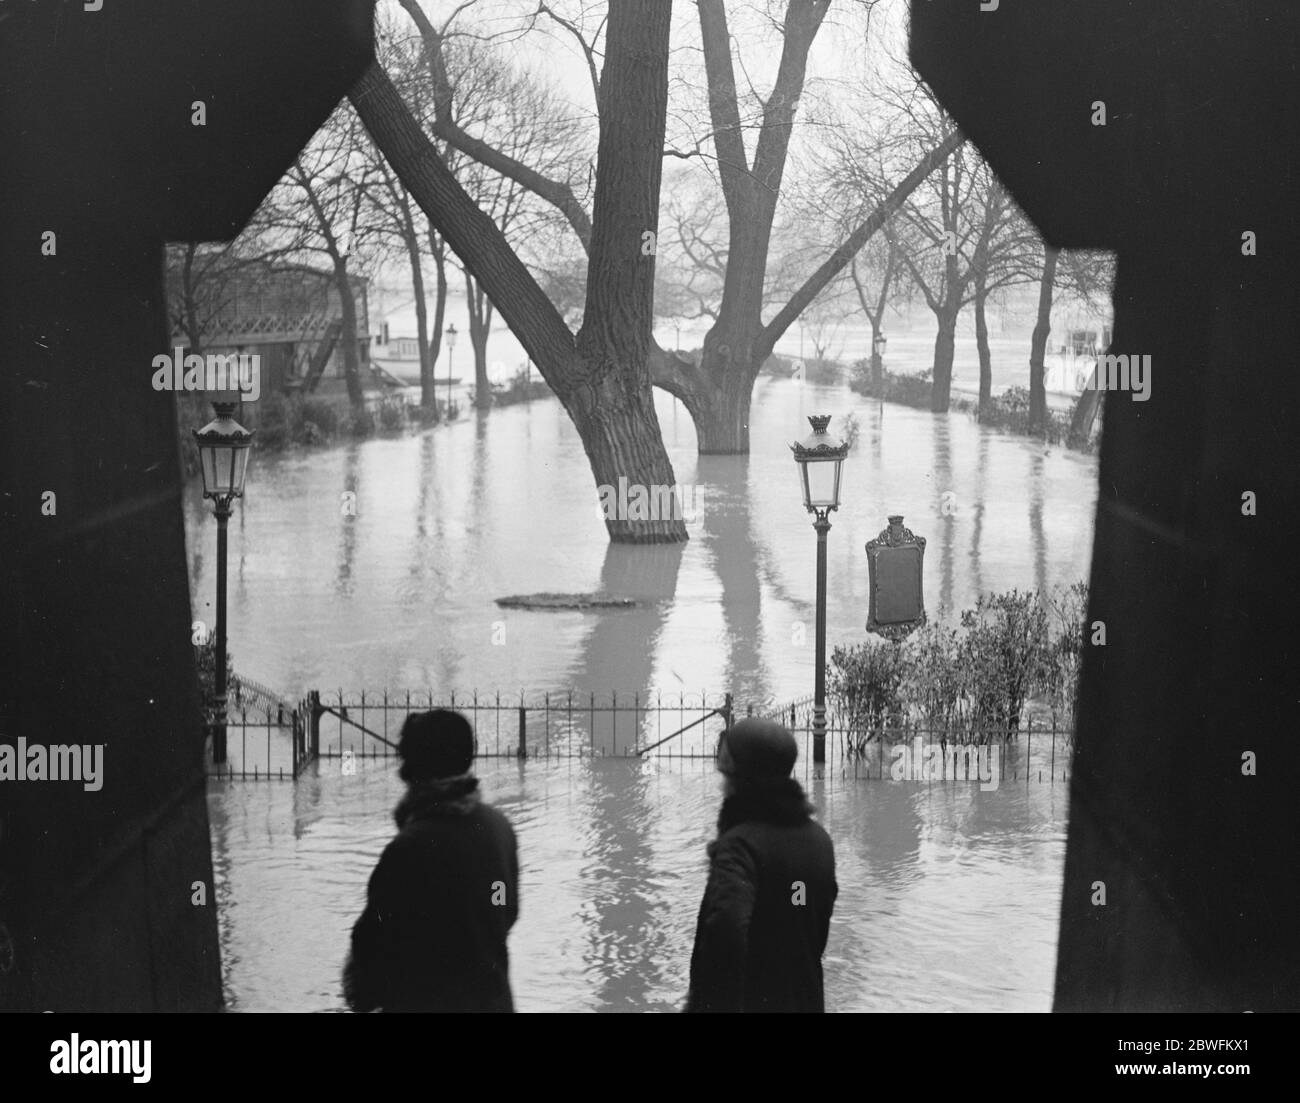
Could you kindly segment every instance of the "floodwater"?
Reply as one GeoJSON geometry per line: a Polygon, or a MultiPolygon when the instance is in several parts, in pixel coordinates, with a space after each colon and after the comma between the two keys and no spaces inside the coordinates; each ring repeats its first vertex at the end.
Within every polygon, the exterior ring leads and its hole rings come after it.
{"type": "MultiPolygon", "coordinates": [[[[1005,781],[987,792],[976,783],[891,781],[887,770],[883,781],[842,775],[802,780],[835,844],[839,893],[824,961],[827,1008],[831,1011],[1043,1011],[1050,1010],[1066,821],[1066,788],[1061,783],[1005,781]]],[[[695,922],[719,800],[718,779],[709,762],[601,759],[528,762],[479,760],[483,795],[511,817],[519,839],[521,915],[510,937],[511,979],[518,1011],[673,1011],[684,999],[695,922]]],[[[360,759],[355,775],[343,775],[339,760],[323,760],[300,782],[214,783],[210,798],[227,1002],[234,1011],[342,1009],[339,976],[351,926],[363,908],[366,880],[393,828],[391,812],[403,789],[392,760],[360,759]]]]}
{"type": "MultiPolygon", "coordinates": [[[[828,537],[828,645],[862,641],[868,609],[867,543],[896,512],[926,540],[925,594],[930,616],[972,605],[980,592],[1066,585],[1088,575],[1096,492],[1096,458],[981,428],[966,414],[944,417],[854,396],[848,390],[763,378],[755,389],[750,456],[697,456],[690,418],[664,395],[659,413],[679,485],[696,515],[685,546],[610,546],[598,513],[598,496],[579,440],[556,400],[508,407],[443,428],[329,449],[252,457],[247,490],[230,523],[229,644],[236,671],[289,695],[320,690],[432,689],[438,694],[567,692],[733,692],[744,701],[782,701],[812,692],[816,536],[802,503],[788,442],[808,435],[807,414],[832,413],[832,432],[852,413],[862,433],[843,470],[843,502],[828,537]],[[631,611],[543,612],[499,608],[493,599],[522,593],[599,591],[639,600],[631,611]]],[[[215,524],[194,485],[186,499],[194,617],[213,623],[215,524]]]]}
{"type": "MultiPolygon", "coordinates": [[[[971,605],[979,592],[1067,585],[1088,575],[1096,494],[1096,459],[980,428],[973,421],[872,402],[841,389],[764,378],[755,391],[749,457],[696,457],[690,418],[664,395],[658,409],[677,477],[696,513],[683,548],[608,546],[583,448],[556,401],[507,408],[418,434],[282,456],[256,456],[230,531],[230,647],[237,670],[294,698],[308,689],[469,695],[620,694],[734,693],[738,704],[772,704],[807,695],[812,689],[815,540],[786,442],[808,434],[806,414],[855,415],[862,433],[844,471],[844,501],[829,536],[828,646],[861,641],[868,607],[865,545],[895,512],[927,542],[924,588],[931,617],[971,605]],[[635,610],[540,612],[500,609],[493,599],[515,593],[601,591],[638,599],[635,610]]],[[[972,783],[867,780],[838,768],[804,782],[837,846],[841,892],[825,960],[830,1010],[1046,1010],[1050,1005],[1067,809],[1062,781],[1004,781],[989,793],[972,783]]],[[[516,822],[523,866],[521,918],[511,938],[512,978],[519,1010],[671,1010],[681,1001],[719,788],[706,761],[601,759],[479,762],[485,794],[516,822]]],[[[327,758],[297,782],[211,782],[210,805],[228,1001],[235,1010],[326,1010],[339,1007],[338,978],[349,927],[362,906],[367,875],[392,830],[391,811],[402,789],[391,761],[361,759],[354,775],[327,758]]],[[[192,487],[187,510],[195,618],[209,620],[215,526],[192,487]]]]}

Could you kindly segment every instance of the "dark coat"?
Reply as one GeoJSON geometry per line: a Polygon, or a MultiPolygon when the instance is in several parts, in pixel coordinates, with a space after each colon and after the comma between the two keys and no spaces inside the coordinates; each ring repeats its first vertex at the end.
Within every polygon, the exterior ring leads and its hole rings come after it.
{"type": "Polygon", "coordinates": [[[698,918],[686,1012],[824,1012],[822,958],[837,889],[832,842],[824,829],[810,818],[812,810],[796,780],[783,778],[780,782],[746,783],[723,803],[717,839],[709,845],[710,871],[698,918]]]}
{"type": "Polygon", "coordinates": [[[513,1011],[508,975],[507,935],[518,916],[518,862],[515,836],[507,817],[479,800],[476,778],[413,783],[394,814],[401,831],[386,847],[369,881],[367,906],[352,931],[351,953],[344,974],[344,995],[353,1011],[513,1011]]]}

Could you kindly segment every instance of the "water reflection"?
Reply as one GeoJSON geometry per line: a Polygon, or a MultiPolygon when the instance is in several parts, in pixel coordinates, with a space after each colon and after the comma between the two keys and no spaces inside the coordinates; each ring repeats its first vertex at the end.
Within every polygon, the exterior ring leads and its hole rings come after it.
{"type": "MultiPolygon", "coordinates": [[[[955,538],[958,514],[970,512],[973,502],[963,500],[954,486],[952,468],[951,426],[948,418],[936,418],[933,435],[933,478],[939,516],[938,547],[940,566],[940,579],[939,602],[942,609],[953,612],[955,538]]],[[[927,541],[927,551],[933,546],[927,541]]]]}
{"type": "MultiPolygon", "coordinates": [[[[644,702],[654,683],[655,657],[673,603],[684,550],[681,545],[607,545],[599,582],[600,591],[637,601],[636,607],[590,616],[590,627],[567,681],[585,701],[593,695],[602,702],[632,708],[637,700],[644,702]],[[638,641],[635,648],[627,647],[630,640],[638,641]]],[[[625,754],[639,736],[632,717],[615,712],[596,713],[584,722],[591,745],[606,753],[625,754]]]]}
{"type": "MultiPolygon", "coordinates": [[[[701,456],[697,468],[698,478],[713,491],[704,502],[703,533],[701,540],[711,556],[711,564],[719,585],[721,626],[715,637],[721,651],[725,654],[724,682],[741,700],[759,700],[770,681],[763,661],[762,596],[758,550],[763,546],[761,534],[752,530],[746,456],[701,456]]],[[[787,648],[777,650],[778,659],[787,648]]]]}
{"type": "Polygon", "coordinates": [[[579,912],[588,942],[583,958],[585,980],[594,990],[596,1011],[638,1011],[652,1009],[652,994],[661,987],[660,965],[668,960],[668,947],[660,914],[665,905],[656,890],[660,873],[651,841],[659,814],[651,790],[651,767],[608,760],[593,762],[583,818],[586,827],[581,891],[585,901],[579,912]]]}
{"type": "Polygon", "coordinates": [[[885,757],[885,780],[859,783],[873,786],[870,791],[871,799],[862,813],[859,828],[844,841],[858,848],[863,859],[880,879],[896,885],[908,884],[915,875],[920,848],[921,818],[917,810],[918,800],[924,799],[924,787],[916,783],[889,781],[889,758],[885,757]]]}
{"type": "Polygon", "coordinates": [[[1034,585],[1040,592],[1047,589],[1047,544],[1044,529],[1044,480],[1045,454],[1038,452],[1030,456],[1029,503],[1029,521],[1031,540],[1033,549],[1034,585]]]}
{"type": "Polygon", "coordinates": [[[974,500],[971,508],[972,516],[972,532],[969,559],[972,586],[976,593],[984,592],[981,567],[982,559],[981,539],[983,531],[987,485],[989,438],[988,434],[981,434],[977,440],[975,469],[974,500]]]}
{"type": "Polygon", "coordinates": [[[358,527],[356,520],[361,510],[367,507],[363,490],[359,482],[359,467],[360,445],[352,444],[345,449],[343,471],[337,519],[339,551],[334,590],[337,597],[347,599],[354,595],[353,576],[358,527]]]}

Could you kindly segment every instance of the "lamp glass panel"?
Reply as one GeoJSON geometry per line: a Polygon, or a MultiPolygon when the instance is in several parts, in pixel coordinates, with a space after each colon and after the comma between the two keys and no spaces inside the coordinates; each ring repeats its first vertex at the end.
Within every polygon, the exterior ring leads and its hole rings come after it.
{"type": "Polygon", "coordinates": [[[222,469],[225,473],[226,485],[221,488],[224,493],[228,494],[233,490],[239,489],[239,484],[235,483],[235,466],[238,462],[239,449],[232,447],[225,447],[225,457],[222,457],[222,469]]]}
{"type": "Polygon", "coordinates": [[[803,462],[797,462],[801,493],[805,509],[811,509],[811,503],[808,468],[810,465],[803,462]]]}
{"type": "Polygon", "coordinates": [[[242,494],[246,480],[247,466],[250,450],[246,448],[234,449],[235,475],[233,486],[235,493],[242,494]]]}
{"type": "Polygon", "coordinates": [[[808,482],[808,505],[819,508],[824,508],[837,505],[838,479],[839,464],[834,461],[810,461],[804,465],[808,482]]]}
{"type": "Polygon", "coordinates": [[[205,494],[215,493],[216,483],[216,473],[214,449],[207,445],[200,445],[199,449],[201,464],[201,470],[205,494]]]}

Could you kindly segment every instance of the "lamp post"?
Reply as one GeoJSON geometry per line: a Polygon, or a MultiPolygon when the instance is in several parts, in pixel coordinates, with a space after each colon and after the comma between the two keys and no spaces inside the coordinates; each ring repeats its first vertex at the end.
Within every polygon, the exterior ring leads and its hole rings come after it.
{"type": "Polygon", "coordinates": [[[214,703],[216,713],[213,742],[213,761],[218,764],[226,762],[226,657],[227,525],[233,500],[243,496],[249,451],[253,434],[233,420],[236,399],[213,401],[216,418],[202,429],[193,433],[199,451],[204,497],[214,501],[218,530],[217,557],[217,607],[214,703]]]}
{"type": "Polygon", "coordinates": [[[873,344],[872,378],[875,385],[883,390],[883,357],[886,351],[887,339],[882,331],[876,335],[873,344]]]}
{"type": "Polygon", "coordinates": [[[449,355],[448,368],[448,420],[452,415],[452,373],[454,361],[454,350],[458,333],[453,322],[445,332],[448,344],[449,355]]]}
{"type": "Polygon", "coordinates": [[[790,445],[800,472],[804,507],[814,515],[814,527],[817,533],[817,574],[813,761],[824,764],[826,732],[825,711],[825,652],[827,567],[826,536],[830,528],[829,513],[839,508],[842,466],[848,451],[848,445],[831,436],[827,431],[831,415],[814,415],[808,419],[814,430],[806,439],[790,445]]]}

